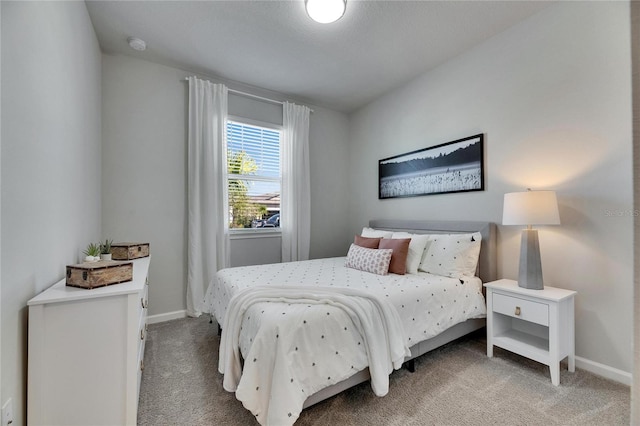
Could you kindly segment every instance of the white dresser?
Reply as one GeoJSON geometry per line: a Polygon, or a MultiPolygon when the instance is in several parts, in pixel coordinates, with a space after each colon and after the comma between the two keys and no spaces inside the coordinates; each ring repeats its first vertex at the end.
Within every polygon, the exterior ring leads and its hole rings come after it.
{"type": "Polygon", "coordinates": [[[27,419],[29,425],[136,425],[139,388],[143,365],[146,329],[149,257],[134,260],[133,281],[89,290],[65,286],[64,279],[54,285],[29,301],[28,372],[28,390],[27,419]]]}

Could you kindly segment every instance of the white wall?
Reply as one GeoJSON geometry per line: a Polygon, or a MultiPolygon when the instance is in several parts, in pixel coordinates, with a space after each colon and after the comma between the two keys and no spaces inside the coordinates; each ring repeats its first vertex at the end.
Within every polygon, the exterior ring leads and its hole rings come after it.
{"type": "MultiPolygon", "coordinates": [[[[1,237],[1,194],[0,196],[0,404],[4,404],[4,399],[2,396],[2,352],[1,348],[2,328],[2,300],[1,296],[2,290],[2,272],[1,266],[2,262],[1,237]]],[[[2,86],[1,82],[2,70],[1,50],[2,42],[2,33],[1,29],[2,17],[2,8],[0,4],[0,100],[2,96],[2,86]]],[[[2,102],[0,101],[0,195],[1,193],[2,181],[1,177],[2,173],[1,172],[2,132],[2,102]]]]}
{"type": "MultiPolygon", "coordinates": [[[[631,1],[631,29],[632,63],[633,109],[633,171],[634,193],[634,211],[640,211],[640,3],[631,1]]],[[[640,256],[635,255],[634,270],[634,337],[634,361],[633,380],[631,398],[631,424],[640,424],[640,325],[640,279],[640,256]]],[[[634,251],[640,250],[640,222],[636,216],[634,220],[634,251]]]]}
{"type": "Polygon", "coordinates": [[[2,402],[11,397],[14,402],[15,425],[25,425],[27,337],[27,300],[64,277],[65,265],[78,262],[79,252],[90,242],[100,239],[101,205],[100,185],[101,101],[101,56],[96,37],[84,2],[2,2],[2,82],[1,224],[2,346],[2,402]]]}
{"type": "MultiPolygon", "coordinates": [[[[625,2],[573,2],[554,5],[466,53],[381,98],[351,116],[350,141],[350,230],[355,233],[372,217],[491,220],[500,224],[503,193],[533,188],[557,190],[562,226],[540,228],[540,238],[544,277],[547,284],[576,290],[576,352],[584,363],[596,362],[628,373],[632,372],[632,312],[633,286],[631,121],[630,46],[629,4],[625,2]],[[377,160],[479,133],[485,133],[485,191],[387,200],[377,199],[377,160]]],[[[517,279],[519,243],[519,229],[500,226],[498,276],[517,279]]]]}
{"type": "Polygon", "coordinates": [[[353,239],[353,235],[349,233],[348,214],[349,197],[351,196],[348,185],[350,166],[348,144],[349,121],[344,114],[315,106],[311,116],[309,134],[310,143],[309,152],[310,159],[311,225],[311,234],[310,257],[317,258],[345,256],[350,243],[353,239]]]}
{"type": "MultiPolygon", "coordinates": [[[[182,80],[193,73],[125,56],[103,55],[103,138],[102,157],[103,231],[107,237],[119,240],[137,240],[150,242],[152,257],[150,272],[150,315],[156,315],[183,310],[185,306],[186,258],[186,219],[187,83],[182,80]]],[[[345,240],[347,197],[347,147],[348,123],[346,115],[315,106],[310,120],[311,190],[312,216],[311,227],[311,256],[344,255],[345,240]]],[[[280,259],[280,237],[251,240],[231,240],[232,265],[263,263],[280,259]]],[[[236,114],[256,114],[261,108],[242,99],[234,99],[232,112],[236,114]]],[[[262,119],[272,121],[278,118],[268,112],[262,119]]]]}
{"type": "Polygon", "coordinates": [[[103,55],[103,95],[102,200],[103,205],[102,228],[105,235],[115,240],[149,242],[151,255],[149,303],[151,315],[184,309],[186,246],[186,128],[187,93],[184,82],[179,81],[186,76],[182,71],[120,56],[103,55]]]}

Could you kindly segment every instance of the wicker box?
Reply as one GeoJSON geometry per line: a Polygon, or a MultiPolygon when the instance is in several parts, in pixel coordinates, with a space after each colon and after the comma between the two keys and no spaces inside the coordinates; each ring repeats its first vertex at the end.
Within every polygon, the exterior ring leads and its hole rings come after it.
{"type": "Polygon", "coordinates": [[[74,265],[68,265],[66,268],[66,285],[69,286],[90,289],[131,281],[133,277],[133,262],[100,261],[91,263],[90,262],[74,265]]]}
{"type": "Polygon", "coordinates": [[[149,243],[115,243],[111,245],[111,252],[113,260],[130,260],[144,257],[148,257],[150,252],[149,247],[149,243]]]}

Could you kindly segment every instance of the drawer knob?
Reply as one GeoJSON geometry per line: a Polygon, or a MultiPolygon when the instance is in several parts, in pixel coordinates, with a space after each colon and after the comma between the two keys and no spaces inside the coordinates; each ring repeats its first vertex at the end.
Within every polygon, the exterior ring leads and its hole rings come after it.
{"type": "Polygon", "coordinates": [[[515,314],[516,316],[520,316],[521,314],[521,308],[518,306],[516,306],[515,310],[515,314]]]}
{"type": "Polygon", "coordinates": [[[144,340],[144,330],[142,329],[141,328],[140,335],[141,340],[144,340]]]}
{"type": "Polygon", "coordinates": [[[141,298],[141,305],[143,309],[145,306],[144,302],[144,298],[141,298]]]}
{"type": "Polygon", "coordinates": [[[142,359],[140,362],[140,370],[143,371],[144,369],[144,363],[142,359]]]}

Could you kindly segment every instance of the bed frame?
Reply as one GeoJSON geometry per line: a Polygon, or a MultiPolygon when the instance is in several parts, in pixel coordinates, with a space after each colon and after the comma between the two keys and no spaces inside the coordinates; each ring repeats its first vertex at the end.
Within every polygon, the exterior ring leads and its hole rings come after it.
{"type": "MultiPolygon", "coordinates": [[[[368,223],[371,228],[419,234],[450,233],[465,233],[480,232],[482,236],[481,247],[478,266],[478,275],[484,283],[495,280],[497,263],[496,256],[496,227],[494,223],[469,221],[437,221],[415,220],[372,220],[368,223]]],[[[417,344],[411,347],[411,356],[404,360],[411,363],[409,369],[413,368],[413,359],[485,326],[485,319],[471,319],[455,325],[440,334],[417,344]]],[[[333,396],[347,389],[370,379],[369,369],[366,368],[347,379],[323,389],[310,396],[305,402],[303,408],[307,408],[315,404],[333,396]]]]}

